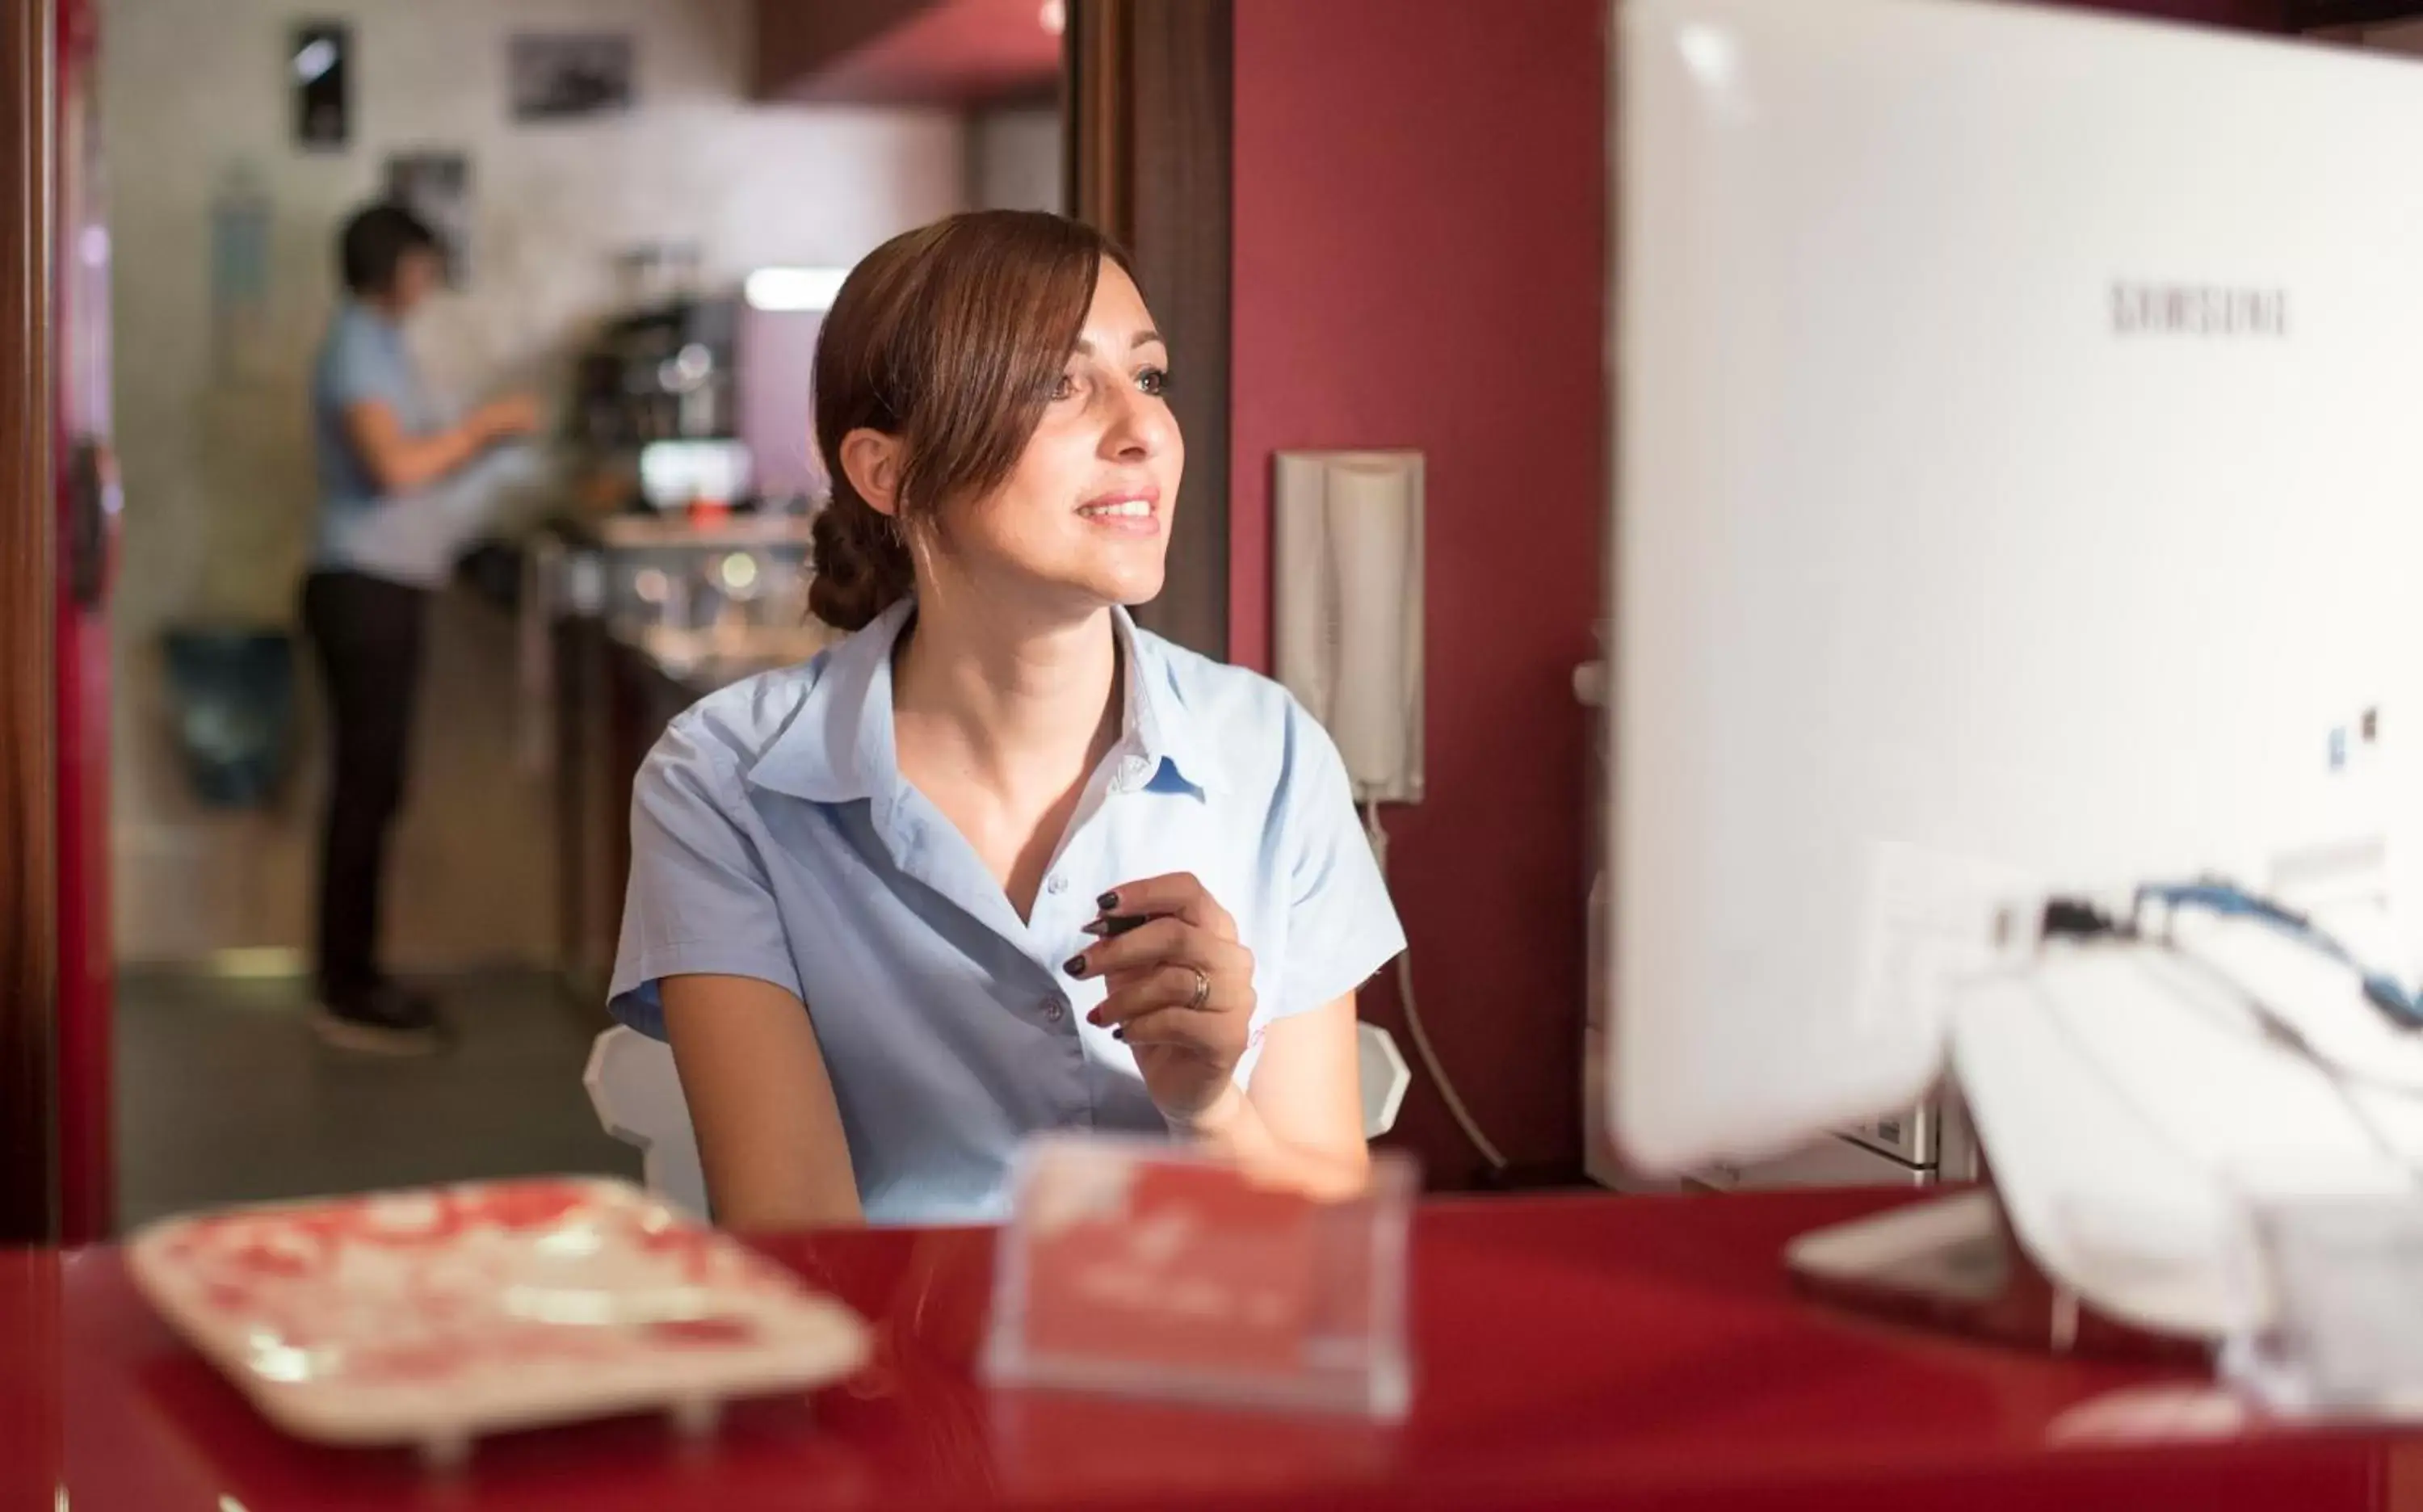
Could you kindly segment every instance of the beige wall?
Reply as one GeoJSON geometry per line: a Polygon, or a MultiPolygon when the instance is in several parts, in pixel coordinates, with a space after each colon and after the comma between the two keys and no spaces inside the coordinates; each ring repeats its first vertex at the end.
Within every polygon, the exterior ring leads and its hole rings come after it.
{"type": "MultiPolygon", "coordinates": [[[[612,254],[632,243],[681,235],[701,245],[710,279],[729,279],[760,263],[847,263],[888,235],[958,208],[968,159],[960,123],[937,112],[749,105],[746,0],[105,0],[103,88],[112,232],[116,421],[126,486],[123,571],[115,616],[118,654],[115,852],[119,953],[129,960],[182,960],[230,947],[299,947],[306,939],[321,746],[311,707],[296,778],[271,811],[230,816],[199,812],[172,764],[156,644],[163,623],[197,617],[289,622],[312,505],[306,371],[334,295],[329,240],[343,213],[376,190],[389,151],[461,149],[470,159],[475,214],[469,288],[438,299],[414,332],[432,383],[465,400],[504,384],[541,383],[552,398],[566,351],[617,296],[612,254]],[[631,31],[638,40],[638,107],[626,115],[571,124],[515,125],[507,113],[504,50],[515,30],[631,31]],[[209,261],[211,205],[241,164],[264,189],[271,206],[270,299],[244,362],[213,360],[209,261]],[[353,142],[341,153],[304,153],[291,144],[284,72],[287,29],[304,16],[352,21],[353,142]]],[[[545,959],[551,940],[549,798],[544,779],[514,768],[512,626],[459,591],[439,608],[389,916],[397,963],[406,969],[545,959]]]]}

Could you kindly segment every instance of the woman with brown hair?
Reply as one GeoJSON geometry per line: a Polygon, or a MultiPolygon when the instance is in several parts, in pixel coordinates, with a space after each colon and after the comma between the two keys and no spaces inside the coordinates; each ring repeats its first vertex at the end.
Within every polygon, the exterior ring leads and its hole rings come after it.
{"type": "Polygon", "coordinates": [[[986,1220],[1003,1216],[1009,1154],[1027,1133],[1063,1127],[1163,1132],[1206,1144],[1311,1191],[1350,1190],[1365,1177],[1353,996],[1403,945],[1332,742],[1280,687],[1141,631],[1125,611],[1159,592],[1184,449],[1165,401],[1168,358],[1122,255],[1088,227],[1047,214],[990,212],[957,216],[887,242],[854,269],[829,315],[815,360],[816,432],[834,489],[816,530],[815,612],[851,636],[811,661],[725,688],[674,721],[642,768],[633,801],[633,868],[611,1002],[618,1018],[672,1042],[719,1221],[740,1227],[986,1220]]]}

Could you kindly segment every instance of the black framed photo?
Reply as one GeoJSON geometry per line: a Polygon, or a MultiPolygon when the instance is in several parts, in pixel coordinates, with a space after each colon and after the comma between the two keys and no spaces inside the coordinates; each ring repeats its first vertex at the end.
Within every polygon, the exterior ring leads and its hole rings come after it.
{"type": "Polygon", "coordinates": [[[352,43],[349,24],[340,21],[302,23],[292,30],[287,56],[288,70],[293,91],[295,141],[309,151],[341,151],[350,137],[348,74],[352,43]]]}
{"type": "Polygon", "coordinates": [[[510,39],[509,72],[513,118],[519,121],[565,120],[628,110],[634,102],[634,40],[628,33],[526,33],[510,39]]]}

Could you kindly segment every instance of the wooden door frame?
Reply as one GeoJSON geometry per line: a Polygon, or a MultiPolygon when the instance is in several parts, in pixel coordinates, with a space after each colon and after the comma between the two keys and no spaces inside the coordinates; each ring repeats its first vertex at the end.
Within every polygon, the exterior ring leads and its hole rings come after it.
{"type": "Polygon", "coordinates": [[[0,0],[0,1243],[44,1243],[56,1237],[60,1221],[56,1114],[57,892],[55,869],[54,619],[56,588],[53,313],[56,191],[57,36],[55,0],[0,0]]]}
{"type": "Polygon", "coordinates": [[[1186,442],[1186,465],[1163,594],[1136,613],[1140,622],[1170,639],[1219,660],[1229,653],[1229,525],[1230,226],[1234,24],[1232,0],[1069,0],[1064,69],[1064,201],[1072,215],[1103,230],[1130,251],[1153,314],[1172,351],[1171,406],[1186,442]]]}

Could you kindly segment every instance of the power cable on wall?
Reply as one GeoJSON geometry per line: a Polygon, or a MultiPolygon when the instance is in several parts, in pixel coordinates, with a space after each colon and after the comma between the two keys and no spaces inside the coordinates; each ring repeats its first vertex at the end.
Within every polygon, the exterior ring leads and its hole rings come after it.
{"type": "MultiPolygon", "coordinates": [[[[1465,1138],[1495,1171],[1506,1171],[1509,1163],[1473,1118],[1433,1047],[1420,1015],[1415,994],[1408,948],[1397,956],[1397,982],[1401,1007],[1417,1055],[1449,1111],[1465,1138]]],[[[1385,878],[1388,837],[1374,802],[1363,804],[1365,826],[1376,863],[1385,878]]]]}

